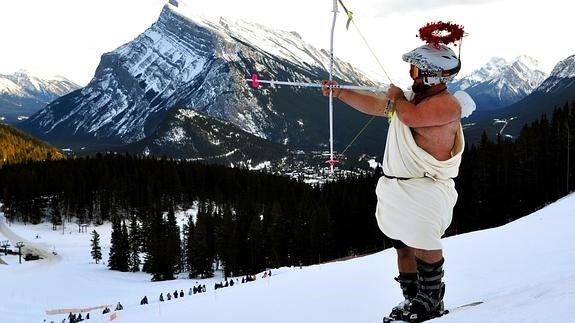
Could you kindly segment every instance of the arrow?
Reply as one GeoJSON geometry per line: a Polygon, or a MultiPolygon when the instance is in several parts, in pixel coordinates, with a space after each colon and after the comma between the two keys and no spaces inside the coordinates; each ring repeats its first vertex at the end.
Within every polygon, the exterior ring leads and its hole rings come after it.
{"type": "MultiPolygon", "coordinates": [[[[289,81],[267,80],[260,80],[257,74],[253,73],[251,79],[245,79],[246,81],[251,82],[251,86],[256,89],[260,88],[260,84],[281,85],[293,86],[308,87],[317,88],[321,88],[324,86],[320,83],[298,82],[289,81]]],[[[381,87],[372,86],[346,85],[337,84],[329,86],[329,88],[336,89],[344,89],[361,90],[365,90],[375,92],[386,92],[389,87],[387,86],[379,86],[381,87]]]]}

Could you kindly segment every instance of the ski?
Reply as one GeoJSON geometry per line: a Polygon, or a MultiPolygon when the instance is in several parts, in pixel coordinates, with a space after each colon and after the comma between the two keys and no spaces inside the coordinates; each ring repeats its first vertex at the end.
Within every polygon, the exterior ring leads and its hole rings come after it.
{"type": "Polygon", "coordinates": [[[443,313],[443,315],[447,314],[451,312],[455,312],[466,308],[471,307],[477,306],[483,303],[483,301],[477,301],[475,302],[467,303],[454,308],[445,310],[443,313]]]}
{"type": "MultiPolygon", "coordinates": [[[[429,320],[444,316],[450,313],[457,312],[463,309],[471,307],[477,306],[483,303],[483,301],[477,301],[475,302],[467,303],[450,309],[446,309],[436,316],[428,319],[429,320]]],[[[384,317],[383,319],[383,323],[412,323],[411,321],[407,321],[390,317],[384,317]]],[[[422,321],[416,321],[419,322],[424,322],[422,321]]]]}

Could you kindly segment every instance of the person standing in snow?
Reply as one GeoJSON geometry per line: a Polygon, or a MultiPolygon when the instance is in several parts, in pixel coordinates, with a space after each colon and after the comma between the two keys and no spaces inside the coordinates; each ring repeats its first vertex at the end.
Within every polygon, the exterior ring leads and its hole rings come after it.
{"type": "Polygon", "coordinates": [[[410,63],[410,75],[413,81],[412,88],[413,93],[407,94],[397,86],[391,84],[385,96],[378,97],[357,91],[338,88],[336,81],[322,81],[323,96],[330,96],[330,85],[333,96],[361,112],[372,115],[387,117],[390,121],[383,161],[383,173],[376,186],[377,204],[375,213],[378,225],[382,232],[391,239],[397,252],[399,276],[395,278],[400,284],[405,300],[391,310],[390,320],[402,320],[410,322],[418,322],[442,315],[445,285],[442,281],[444,258],[440,239],[451,222],[453,210],[458,196],[453,180],[458,174],[462,153],[464,149],[464,139],[461,122],[462,110],[459,100],[447,91],[446,83],[455,77],[461,66],[460,58],[447,46],[439,43],[428,43],[403,55],[403,61],[410,63]]]}

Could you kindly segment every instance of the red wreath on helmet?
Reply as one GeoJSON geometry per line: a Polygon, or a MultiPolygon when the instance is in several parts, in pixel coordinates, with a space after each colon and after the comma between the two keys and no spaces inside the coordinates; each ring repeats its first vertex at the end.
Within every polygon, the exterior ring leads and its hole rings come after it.
{"type": "Polygon", "coordinates": [[[424,41],[428,44],[435,47],[439,47],[439,44],[446,44],[454,43],[459,40],[464,36],[464,31],[463,26],[447,22],[438,21],[429,23],[419,29],[419,38],[424,41]]]}

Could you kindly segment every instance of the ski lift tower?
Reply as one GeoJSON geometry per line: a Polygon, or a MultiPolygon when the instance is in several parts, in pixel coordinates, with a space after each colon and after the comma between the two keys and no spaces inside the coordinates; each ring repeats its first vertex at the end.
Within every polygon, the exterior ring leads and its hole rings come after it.
{"type": "Polygon", "coordinates": [[[22,255],[21,250],[24,245],[24,243],[20,241],[21,242],[17,242],[15,246],[17,247],[19,251],[18,250],[19,256],[19,264],[21,264],[21,257],[22,255]]]}
{"type": "Polygon", "coordinates": [[[8,253],[7,252],[7,249],[10,245],[10,241],[8,240],[3,240],[2,242],[1,240],[0,246],[4,249],[5,257],[8,253]]]}

